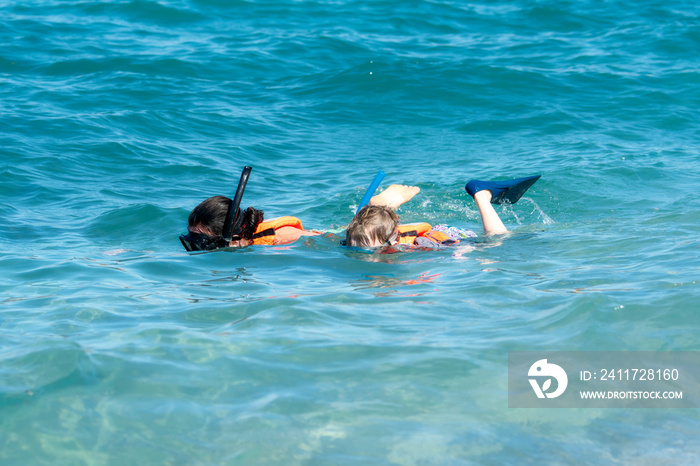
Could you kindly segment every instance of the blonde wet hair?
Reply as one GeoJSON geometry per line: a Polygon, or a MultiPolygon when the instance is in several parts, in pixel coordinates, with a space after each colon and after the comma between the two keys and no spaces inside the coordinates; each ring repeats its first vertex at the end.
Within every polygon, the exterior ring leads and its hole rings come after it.
{"type": "Polygon", "coordinates": [[[346,233],[346,243],[348,246],[361,247],[370,247],[379,244],[384,244],[391,238],[399,224],[399,217],[394,211],[384,206],[377,206],[367,205],[361,209],[355,216],[348,227],[346,233]]]}

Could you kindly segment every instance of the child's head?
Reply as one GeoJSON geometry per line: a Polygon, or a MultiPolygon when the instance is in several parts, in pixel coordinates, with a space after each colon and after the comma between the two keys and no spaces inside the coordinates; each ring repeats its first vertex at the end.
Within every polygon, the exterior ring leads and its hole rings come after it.
{"type": "Polygon", "coordinates": [[[348,246],[361,247],[376,247],[381,246],[388,242],[397,229],[399,221],[398,215],[392,210],[383,206],[377,206],[367,205],[361,209],[355,216],[348,227],[346,233],[346,243],[348,246]]]}

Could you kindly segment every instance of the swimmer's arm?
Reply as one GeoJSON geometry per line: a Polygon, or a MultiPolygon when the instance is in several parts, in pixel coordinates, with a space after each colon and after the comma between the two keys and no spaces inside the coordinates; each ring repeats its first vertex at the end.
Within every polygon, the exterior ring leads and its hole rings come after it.
{"type": "Polygon", "coordinates": [[[275,230],[275,234],[274,245],[282,245],[291,243],[297,240],[302,236],[313,236],[321,234],[314,231],[305,230],[301,230],[293,227],[285,226],[287,227],[282,227],[275,230]]]}
{"type": "Polygon", "coordinates": [[[398,207],[407,202],[420,192],[420,188],[415,186],[397,185],[392,185],[379,194],[372,197],[369,204],[377,206],[385,206],[393,210],[399,209],[398,207]]]}

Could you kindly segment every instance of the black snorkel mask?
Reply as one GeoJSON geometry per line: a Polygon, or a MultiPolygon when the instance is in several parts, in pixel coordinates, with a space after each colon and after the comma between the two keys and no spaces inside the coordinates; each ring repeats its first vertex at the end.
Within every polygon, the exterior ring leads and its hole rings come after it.
{"type": "Polygon", "coordinates": [[[240,205],[252,168],[246,165],[242,171],[240,180],[232,203],[226,217],[222,231],[222,236],[215,236],[199,233],[190,232],[186,235],[181,235],[179,238],[183,246],[188,252],[197,251],[204,251],[228,247],[230,243],[233,239],[240,239],[241,228],[243,220],[240,209],[240,205]]]}

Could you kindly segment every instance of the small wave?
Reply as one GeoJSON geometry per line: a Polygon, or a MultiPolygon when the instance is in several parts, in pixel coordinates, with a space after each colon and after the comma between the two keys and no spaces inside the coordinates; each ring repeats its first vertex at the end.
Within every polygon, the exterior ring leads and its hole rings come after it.
{"type": "Polygon", "coordinates": [[[88,359],[80,346],[76,343],[64,340],[47,339],[43,341],[24,342],[21,347],[15,346],[15,350],[11,351],[6,350],[0,353],[0,401],[6,403],[24,401],[36,395],[45,395],[49,393],[66,387],[85,384],[93,377],[89,375],[92,370],[88,359]]]}

